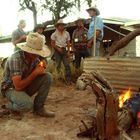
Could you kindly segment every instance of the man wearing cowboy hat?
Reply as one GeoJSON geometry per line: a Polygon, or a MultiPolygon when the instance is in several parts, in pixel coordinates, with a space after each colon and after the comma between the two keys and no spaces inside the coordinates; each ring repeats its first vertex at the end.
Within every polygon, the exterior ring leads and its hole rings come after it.
{"type": "Polygon", "coordinates": [[[87,46],[87,34],[88,30],[84,27],[84,19],[80,18],[78,18],[75,22],[77,26],[77,27],[74,31],[72,35],[72,43],[74,50],[75,48],[74,54],[75,52],[75,68],[78,69],[80,68],[81,60],[82,56],[84,58],[89,56],[89,54],[87,46]]]}
{"type": "Polygon", "coordinates": [[[96,21],[96,50],[95,55],[98,56],[99,56],[99,53],[100,43],[103,37],[103,22],[101,18],[97,16],[101,15],[100,14],[100,11],[95,7],[91,7],[87,9],[87,13],[88,11],[90,18],[91,16],[91,20],[89,25],[88,34],[88,40],[89,40],[87,45],[89,49],[90,51],[91,53],[92,51],[90,49],[91,49],[93,45],[93,41],[94,35],[95,34],[94,31],[94,25],[95,27],[94,22],[95,19],[96,21]]]}
{"type": "Polygon", "coordinates": [[[65,30],[65,25],[66,25],[61,18],[55,25],[56,29],[56,30],[51,36],[51,45],[53,49],[54,47],[54,55],[56,62],[56,67],[58,72],[60,72],[61,66],[61,62],[63,62],[65,69],[66,82],[69,84],[70,82],[71,84],[71,72],[69,63],[67,53],[66,48],[68,48],[68,53],[70,50],[70,37],[69,33],[65,30]]]}
{"type": "Polygon", "coordinates": [[[50,55],[50,51],[45,44],[45,42],[39,33],[30,33],[27,37],[26,41],[25,43],[17,44],[17,46],[21,49],[20,51],[16,51],[12,56],[8,58],[5,68],[4,72],[3,79],[1,86],[1,91],[3,95],[7,97],[8,101],[9,102],[5,105],[5,109],[6,109],[13,112],[22,112],[31,110],[33,108],[34,113],[37,115],[44,117],[54,117],[54,113],[49,111],[45,111],[44,106],[45,101],[46,99],[51,85],[52,79],[50,74],[45,72],[46,64],[44,58],[44,57],[48,57],[50,55]],[[35,94],[38,93],[35,97],[34,101],[32,101],[31,96],[35,94]]]}
{"type": "Polygon", "coordinates": [[[45,28],[44,25],[40,24],[37,24],[34,29],[33,32],[39,33],[43,38],[45,40],[46,40],[45,36],[43,34],[45,28]]]}
{"type": "Polygon", "coordinates": [[[44,25],[40,24],[37,24],[34,29],[33,31],[38,33],[42,35],[45,28],[44,25]]]}

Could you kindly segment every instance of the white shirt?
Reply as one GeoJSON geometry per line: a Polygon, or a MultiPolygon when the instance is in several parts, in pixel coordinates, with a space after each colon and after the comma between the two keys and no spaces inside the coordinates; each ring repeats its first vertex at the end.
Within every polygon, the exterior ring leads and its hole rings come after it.
{"type": "Polygon", "coordinates": [[[70,41],[70,36],[68,32],[66,31],[65,31],[62,33],[61,33],[57,30],[51,35],[51,39],[54,41],[55,41],[56,46],[59,46],[61,48],[62,47],[66,47],[67,45],[67,41],[70,41]]]}

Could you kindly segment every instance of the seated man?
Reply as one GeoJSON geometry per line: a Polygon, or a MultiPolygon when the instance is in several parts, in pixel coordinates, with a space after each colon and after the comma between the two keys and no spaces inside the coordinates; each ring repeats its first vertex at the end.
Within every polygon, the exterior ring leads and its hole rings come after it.
{"type": "Polygon", "coordinates": [[[26,39],[26,43],[18,44],[16,45],[22,50],[20,50],[16,52],[9,58],[8,59],[5,67],[3,79],[1,86],[1,91],[3,95],[7,97],[8,101],[8,102],[5,106],[5,110],[9,110],[9,112],[19,112],[28,111],[32,109],[33,108],[34,113],[37,115],[44,117],[54,117],[54,113],[49,111],[45,111],[44,106],[45,101],[47,97],[51,85],[52,79],[51,74],[45,72],[46,64],[44,60],[44,57],[48,57],[50,54],[50,50],[45,46],[45,42],[39,33],[30,33],[26,39]],[[33,102],[31,98],[32,95],[36,94],[37,93],[33,102]]]}

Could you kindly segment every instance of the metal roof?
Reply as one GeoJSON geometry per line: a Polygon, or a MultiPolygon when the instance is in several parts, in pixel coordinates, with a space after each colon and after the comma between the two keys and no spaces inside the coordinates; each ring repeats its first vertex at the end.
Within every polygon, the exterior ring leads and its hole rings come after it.
{"type": "Polygon", "coordinates": [[[130,88],[135,91],[138,91],[140,87],[140,56],[139,58],[133,57],[135,58],[121,57],[111,57],[110,60],[105,59],[107,58],[99,57],[93,57],[84,60],[84,71],[89,72],[93,71],[94,70],[99,71],[111,84],[115,89],[120,90],[125,90],[129,88],[130,88]]]}

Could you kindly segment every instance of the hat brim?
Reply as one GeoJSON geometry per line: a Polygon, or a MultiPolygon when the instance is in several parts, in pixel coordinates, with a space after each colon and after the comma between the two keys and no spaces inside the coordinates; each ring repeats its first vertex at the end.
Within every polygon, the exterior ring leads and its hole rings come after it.
{"type": "Polygon", "coordinates": [[[66,26],[68,24],[62,23],[56,23],[55,26],[56,27],[60,26],[58,25],[62,25],[66,26]]]}
{"type": "Polygon", "coordinates": [[[81,18],[79,19],[78,19],[74,22],[76,23],[80,21],[83,21],[81,22],[85,23],[85,19],[81,18]]]}
{"type": "Polygon", "coordinates": [[[92,7],[85,10],[88,12],[91,10],[97,11],[96,12],[97,17],[99,14],[100,16],[100,11],[96,8],[94,8],[92,7]]]}
{"type": "Polygon", "coordinates": [[[43,50],[37,50],[33,49],[26,45],[28,44],[26,42],[24,43],[17,44],[17,47],[24,51],[29,53],[38,55],[44,57],[49,57],[51,55],[51,51],[48,47],[47,45],[44,45],[42,49],[43,50]]]}

